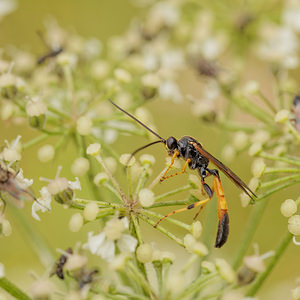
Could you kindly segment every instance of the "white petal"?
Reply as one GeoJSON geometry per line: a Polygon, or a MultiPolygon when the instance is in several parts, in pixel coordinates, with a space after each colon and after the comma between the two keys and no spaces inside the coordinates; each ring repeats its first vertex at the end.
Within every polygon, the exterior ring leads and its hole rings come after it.
{"type": "Polygon", "coordinates": [[[114,241],[110,240],[105,240],[101,247],[100,246],[96,254],[100,255],[101,257],[107,261],[111,261],[114,257],[115,251],[115,246],[114,241]]]}
{"type": "Polygon", "coordinates": [[[80,190],[81,190],[81,185],[79,180],[78,177],[75,177],[76,181],[68,181],[69,187],[73,190],[77,189],[80,190]]]}
{"type": "Polygon", "coordinates": [[[32,217],[37,220],[40,221],[40,217],[38,216],[36,212],[39,211],[41,206],[36,202],[34,202],[32,206],[32,217]]]}
{"type": "Polygon", "coordinates": [[[122,236],[117,242],[118,247],[121,252],[134,252],[137,245],[137,241],[135,238],[128,234],[123,234],[122,236]]]}
{"type": "Polygon", "coordinates": [[[91,252],[92,254],[96,254],[97,251],[100,247],[104,241],[105,239],[105,233],[103,232],[97,235],[93,236],[93,234],[94,233],[90,232],[88,234],[88,241],[87,246],[91,252]]]}
{"type": "Polygon", "coordinates": [[[125,228],[128,229],[129,227],[129,222],[127,217],[124,217],[121,219],[125,228]]]}
{"type": "Polygon", "coordinates": [[[24,178],[23,174],[23,170],[21,168],[18,172],[17,176],[15,177],[21,188],[25,189],[33,184],[33,179],[28,179],[24,178]]]}

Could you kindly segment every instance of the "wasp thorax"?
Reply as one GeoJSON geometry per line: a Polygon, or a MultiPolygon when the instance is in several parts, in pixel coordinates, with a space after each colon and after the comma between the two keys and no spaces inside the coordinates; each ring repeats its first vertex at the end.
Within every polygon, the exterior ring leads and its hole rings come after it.
{"type": "Polygon", "coordinates": [[[166,142],[167,146],[169,150],[173,150],[177,149],[178,146],[176,138],[175,138],[172,136],[168,138],[166,142]]]}

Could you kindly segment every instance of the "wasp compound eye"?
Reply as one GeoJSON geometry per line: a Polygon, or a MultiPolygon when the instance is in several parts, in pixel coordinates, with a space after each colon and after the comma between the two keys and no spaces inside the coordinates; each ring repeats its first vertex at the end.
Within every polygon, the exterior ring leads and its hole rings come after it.
{"type": "Polygon", "coordinates": [[[169,150],[173,150],[177,149],[178,145],[177,144],[177,140],[173,137],[172,136],[168,138],[167,141],[167,146],[169,150]]]}

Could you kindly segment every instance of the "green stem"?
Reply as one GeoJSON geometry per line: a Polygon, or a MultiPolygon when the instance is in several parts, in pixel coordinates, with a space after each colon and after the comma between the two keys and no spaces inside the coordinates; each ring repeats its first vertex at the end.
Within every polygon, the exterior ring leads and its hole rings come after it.
{"type": "Polygon", "coordinates": [[[269,181],[265,182],[262,183],[260,187],[261,188],[266,188],[270,187],[274,185],[295,179],[299,178],[300,180],[300,175],[291,175],[293,176],[288,176],[284,177],[269,181]]]}
{"type": "Polygon", "coordinates": [[[263,152],[258,155],[262,158],[263,158],[275,161],[279,161],[287,163],[292,165],[299,166],[300,168],[300,160],[295,160],[284,157],[271,155],[264,152],[263,152]]]}
{"type": "Polygon", "coordinates": [[[157,196],[154,199],[156,203],[157,201],[165,198],[176,194],[181,192],[184,191],[188,190],[192,188],[189,184],[181,187],[168,192],[157,196]]]}
{"type": "MultiPolygon", "coordinates": [[[[191,226],[187,224],[180,221],[176,219],[171,218],[167,218],[163,221],[166,221],[176,225],[185,229],[185,230],[190,231],[191,226]]],[[[154,212],[147,210],[145,210],[144,208],[143,213],[152,217],[156,217],[156,218],[160,219],[165,216],[164,215],[154,212]]],[[[156,227],[159,228],[159,227],[160,226],[156,227]]]]}
{"type": "Polygon", "coordinates": [[[298,168],[275,168],[267,167],[265,171],[264,170],[264,174],[281,173],[300,173],[300,169],[298,168]]]}
{"type": "Polygon", "coordinates": [[[131,218],[133,222],[135,229],[136,236],[138,240],[138,243],[139,245],[143,244],[143,240],[142,235],[140,229],[140,225],[139,227],[138,221],[136,217],[137,216],[132,215],[131,218]]]}
{"type": "Polygon", "coordinates": [[[277,111],[276,109],[268,98],[263,95],[261,91],[258,91],[258,94],[259,96],[270,109],[273,113],[276,113],[277,111]]]}
{"type": "Polygon", "coordinates": [[[250,288],[247,293],[247,297],[248,295],[250,297],[255,295],[262,285],[279,260],[282,255],[291,241],[293,236],[291,233],[287,232],[286,234],[277,248],[275,252],[274,256],[271,257],[265,271],[258,276],[256,281],[255,282],[250,288]]]}
{"type": "Polygon", "coordinates": [[[0,287],[12,296],[17,299],[22,300],[31,300],[31,298],[15,285],[6,278],[5,277],[1,277],[3,278],[0,278],[0,287]]]}
{"type": "Polygon", "coordinates": [[[258,202],[277,192],[297,183],[300,182],[300,179],[296,180],[293,180],[286,183],[278,186],[275,188],[271,190],[269,190],[263,194],[259,195],[259,196],[256,200],[256,202],[258,202]]]}
{"type": "Polygon", "coordinates": [[[43,134],[39,136],[34,138],[31,140],[27,142],[22,145],[22,149],[24,150],[38,143],[43,141],[43,140],[47,139],[48,135],[47,134],[43,134]]]}
{"type": "Polygon", "coordinates": [[[239,244],[239,248],[237,249],[236,254],[232,257],[234,257],[234,262],[233,260],[232,267],[236,270],[240,265],[242,260],[245,255],[257,228],[262,217],[268,202],[269,201],[265,200],[256,205],[247,224],[247,226],[243,232],[244,232],[243,238],[239,244]]]}
{"type": "MultiPolygon", "coordinates": [[[[183,241],[168,231],[163,227],[162,226],[158,226],[157,228],[158,230],[166,235],[180,245],[184,247],[184,245],[183,241]]],[[[141,215],[138,217],[143,220],[149,224],[153,226],[157,223],[141,215]]]]}
{"type": "Polygon", "coordinates": [[[187,199],[185,200],[169,201],[163,202],[159,202],[155,203],[147,208],[151,208],[164,207],[167,206],[165,207],[173,206],[177,206],[188,205],[194,203],[194,201],[189,200],[191,199],[187,199]]]}

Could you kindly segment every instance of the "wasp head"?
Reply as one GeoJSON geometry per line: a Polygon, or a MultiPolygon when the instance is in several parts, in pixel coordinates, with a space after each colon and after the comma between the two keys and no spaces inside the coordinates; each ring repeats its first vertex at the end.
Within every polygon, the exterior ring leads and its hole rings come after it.
{"type": "Polygon", "coordinates": [[[166,147],[167,145],[168,150],[172,151],[171,152],[177,149],[178,148],[178,144],[176,138],[175,138],[172,136],[168,138],[166,142],[166,147]]]}

